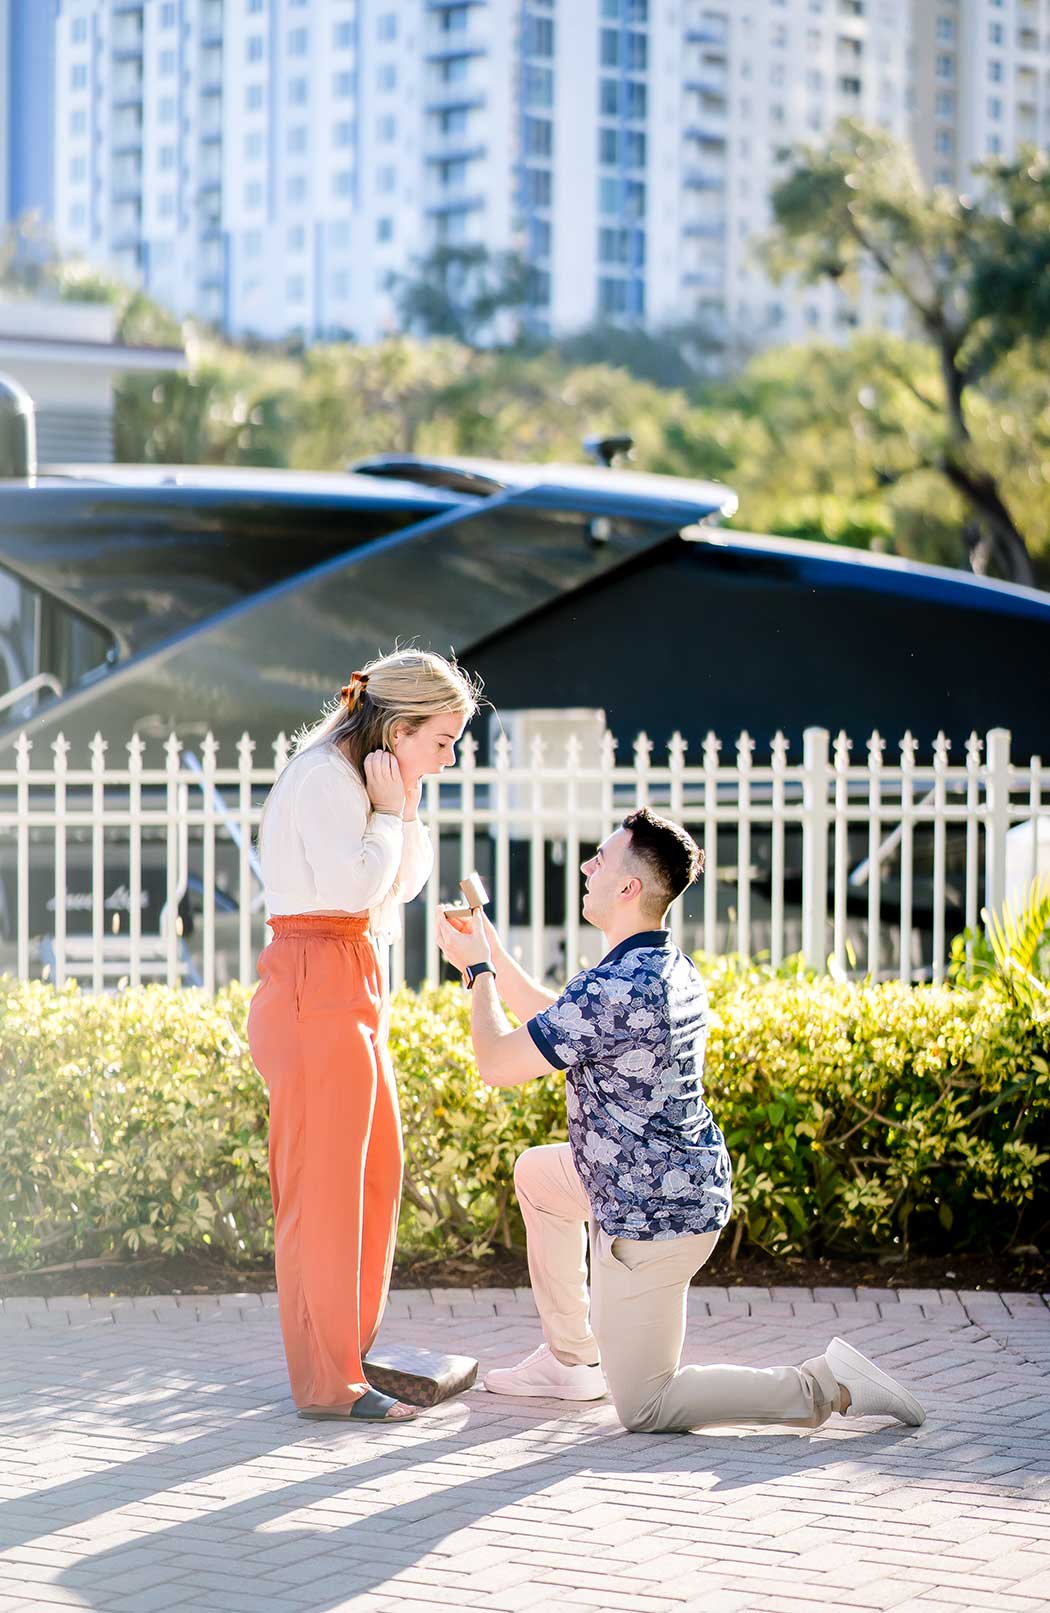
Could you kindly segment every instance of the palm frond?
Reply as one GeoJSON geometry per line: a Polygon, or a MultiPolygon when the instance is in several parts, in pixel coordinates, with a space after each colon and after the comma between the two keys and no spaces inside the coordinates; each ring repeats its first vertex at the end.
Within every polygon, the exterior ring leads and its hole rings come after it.
{"type": "Polygon", "coordinates": [[[1029,1001],[1048,992],[1040,976],[1040,956],[1050,928],[1050,877],[1041,874],[1033,880],[1025,893],[1013,903],[1005,903],[998,915],[983,909],[982,914],[999,973],[1007,986],[1023,999],[1029,1001]]]}

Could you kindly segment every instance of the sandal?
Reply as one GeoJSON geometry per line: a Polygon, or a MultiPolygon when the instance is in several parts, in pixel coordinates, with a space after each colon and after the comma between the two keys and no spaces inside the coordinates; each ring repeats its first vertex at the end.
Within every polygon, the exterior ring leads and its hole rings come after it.
{"type": "Polygon", "coordinates": [[[374,1389],[369,1389],[347,1409],[323,1407],[304,1408],[298,1411],[298,1417],[307,1420],[365,1420],[399,1422],[407,1422],[415,1419],[418,1414],[417,1408],[408,1406],[374,1389]],[[392,1418],[390,1414],[395,1406],[403,1406],[405,1414],[392,1418]]]}

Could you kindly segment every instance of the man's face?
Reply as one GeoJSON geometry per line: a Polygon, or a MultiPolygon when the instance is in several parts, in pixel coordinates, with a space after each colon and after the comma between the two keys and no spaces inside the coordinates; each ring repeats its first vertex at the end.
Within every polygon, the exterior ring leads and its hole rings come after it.
{"type": "Polygon", "coordinates": [[[581,864],[581,871],[587,883],[581,911],[585,920],[600,929],[615,910],[624,885],[633,876],[627,865],[630,852],[630,832],[621,827],[602,842],[594,856],[581,864]]]}

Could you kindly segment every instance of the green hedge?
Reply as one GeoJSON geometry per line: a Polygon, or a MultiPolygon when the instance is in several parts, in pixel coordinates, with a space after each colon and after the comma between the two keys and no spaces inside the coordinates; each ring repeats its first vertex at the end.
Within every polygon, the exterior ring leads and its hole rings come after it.
{"type": "MultiPolygon", "coordinates": [[[[1048,1219],[1048,1154],[1038,1143],[1050,1137],[1050,1009],[1013,1003],[991,982],[972,988],[857,984],[772,972],[730,960],[703,960],[713,1003],[706,1090],[727,1137],[735,1167],[736,1219],[729,1232],[735,1247],[810,1254],[882,1252],[894,1248],[995,1250],[1038,1242],[1048,1219]]],[[[211,1001],[199,993],[151,987],[104,997],[0,978],[0,1265],[4,1270],[126,1250],[167,1253],[208,1245],[235,1258],[257,1257],[273,1247],[266,1160],[266,1093],[251,1064],[243,1031],[250,991],[234,986],[211,1001]]],[[[566,1137],[562,1078],[554,1075],[505,1092],[484,1087],[473,1068],[465,994],[450,985],[396,997],[391,1048],[399,1075],[406,1146],[406,1191],[401,1250],[439,1254],[523,1241],[512,1185],[512,1164],[521,1147],[566,1137]]]]}

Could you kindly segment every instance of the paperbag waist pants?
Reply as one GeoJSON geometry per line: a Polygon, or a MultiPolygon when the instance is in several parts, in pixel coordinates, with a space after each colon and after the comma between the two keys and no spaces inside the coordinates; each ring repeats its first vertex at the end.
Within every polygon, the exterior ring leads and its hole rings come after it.
{"type": "Polygon", "coordinates": [[[386,1043],[388,1006],[379,958],[364,917],[309,915],[272,917],[273,938],[258,959],[260,981],[247,1018],[250,1051],[270,1097],[269,1170],[275,1222],[275,1259],[280,1321],[293,1399],[298,1407],[348,1405],[368,1389],[361,1363],[377,1333],[387,1298],[400,1205],[403,1155],[396,1087],[386,1043]]]}

